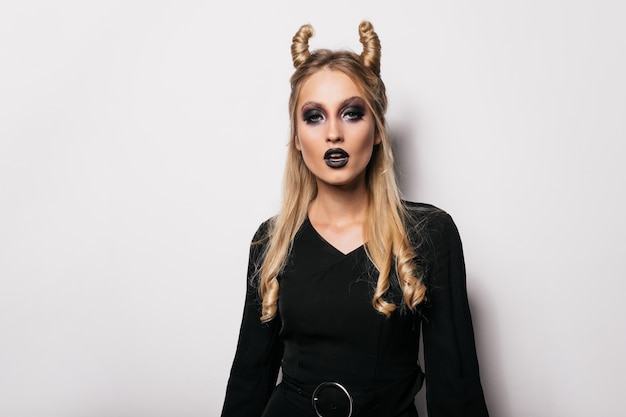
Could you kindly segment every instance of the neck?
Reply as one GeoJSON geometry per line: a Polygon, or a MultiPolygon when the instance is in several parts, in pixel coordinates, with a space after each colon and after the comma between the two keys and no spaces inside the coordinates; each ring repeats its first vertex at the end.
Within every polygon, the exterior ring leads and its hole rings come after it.
{"type": "Polygon", "coordinates": [[[323,223],[338,224],[354,223],[355,222],[362,223],[365,219],[368,203],[368,193],[364,182],[357,185],[341,187],[318,184],[318,194],[309,207],[309,217],[323,223]]]}

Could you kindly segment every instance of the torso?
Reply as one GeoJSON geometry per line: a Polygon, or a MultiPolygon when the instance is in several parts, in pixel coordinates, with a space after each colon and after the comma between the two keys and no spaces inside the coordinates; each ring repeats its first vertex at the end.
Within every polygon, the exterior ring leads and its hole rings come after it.
{"type": "MultiPolygon", "coordinates": [[[[307,219],[296,236],[288,264],[280,279],[279,309],[282,322],[280,336],[284,343],[283,372],[298,381],[313,384],[328,380],[338,380],[355,387],[370,387],[383,385],[397,378],[417,363],[419,331],[418,315],[411,312],[395,313],[389,319],[375,310],[371,303],[377,274],[362,245],[345,252],[323,238],[307,219]]],[[[400,293],[396,290],[394,302],[401,303],[400,293]]]]}

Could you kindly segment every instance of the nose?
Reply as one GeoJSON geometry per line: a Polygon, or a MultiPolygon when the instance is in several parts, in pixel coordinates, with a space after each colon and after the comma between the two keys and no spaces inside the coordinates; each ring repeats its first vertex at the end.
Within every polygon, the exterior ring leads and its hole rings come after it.
{"type": "Polygon", "coordinates": [[[341,131],[340,124],[336,119],[333,118],[329,120],[328,124],[327,138],[327,142],[332,143],[337,143],[343,141],[343,135],[341,131]]]}

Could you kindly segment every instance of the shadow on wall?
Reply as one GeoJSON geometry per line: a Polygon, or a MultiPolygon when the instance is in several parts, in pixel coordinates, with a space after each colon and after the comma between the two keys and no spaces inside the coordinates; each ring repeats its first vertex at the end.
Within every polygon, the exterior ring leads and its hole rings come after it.
{"type": "Polygon", "coordinates": [[[417,193],[411,191],[417,189],[418,167],[415,156],[417,155],[416,148],[417,136],[411,128],[411,124],[406,124],[398,121],[394,121],[389,127],[389,133],[395,158],[395,169],[400,189],[407,199],[411,200],[411,197],[417,193]]]}
{"type": "Polygon", "coordinates": [[[480,288],[480,283],[489,282],[489,279],[476,280],[474,276],[468,275],[467,279],[471,284],[473,293],[480,294],[480,297],[475,297],[468,291],[468,296],[474,331],[475,340],[483,390],[490,415],[503,417],[512,415],[509,405],[508,387],[503,374],[501,346],[496,342],[502,339],[494,332],[502,326],[494,326],[493,314],[489,314],[489,292],[480,288]]]}

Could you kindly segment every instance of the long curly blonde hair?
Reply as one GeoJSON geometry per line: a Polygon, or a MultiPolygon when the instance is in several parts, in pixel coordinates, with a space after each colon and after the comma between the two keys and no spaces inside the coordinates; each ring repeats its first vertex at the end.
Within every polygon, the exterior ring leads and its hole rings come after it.
{"type": "Polygon", "coordinates": [[[340,71],[348,75],[360,91],[375,120],[376,133],[381,141],[375,148],[366,172],[366,183],[368,191],[368,204],[364,232],[365,247],[367,254],[379,273],[372,301],[373,307],[388,318],[397,306],[384,298],[391,285],[392,272],[394,268],[402,290],[405,304],[412,309],[424,300],[426,288],[423,283],[421,271],[414,262],[416,255],[408,238],[405,222],[408,214],[402,202],[394,171],[394,158],[384,118],[387,106],[387,98],[384,84],[380,77],[380,64],[381,48],[379,39],[370,22],[364,21],[359,24],[359,36],[364,49],[360,55],[351,51],[320,49],[310,52],[308,42],[315,32],[310,24],[302,25],[293,38],[291,49],[295,71],[290,80],[291,92],[289,103],[291,130],[284,180],[283,198],[281,210],[270,222],[263,260],[259,268],[259,293],[262,300],[262,322],[271,321],[277,315],[279,286],[278,278],[284,268],[294,236],[306,218],[309,204],[317,195],[316,179],[306,166],[300,152],[295,148],[296,126],[296,104],[303,84],[311,75],[324,68],[340,71]]]}

